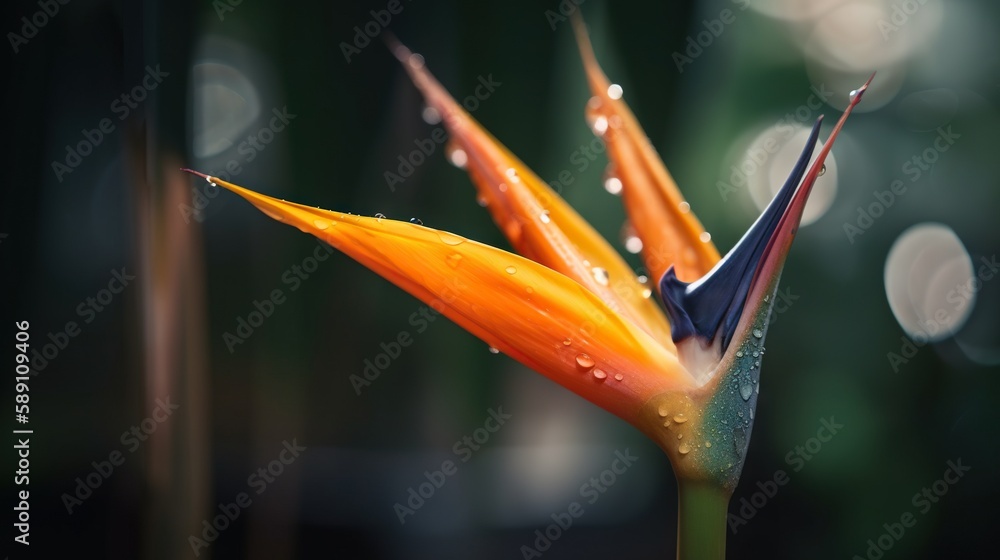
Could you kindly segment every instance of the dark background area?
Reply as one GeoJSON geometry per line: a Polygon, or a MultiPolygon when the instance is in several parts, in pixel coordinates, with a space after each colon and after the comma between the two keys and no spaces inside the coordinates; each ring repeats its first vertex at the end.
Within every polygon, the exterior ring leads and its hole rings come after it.
{"type": "MultiPolygon", "coordinates": [[[[7,2],[4,26],[12,68],[5,76],[4,197],[0,209],[5,335],[13,341],[16,321],[30,321],[32,349],[50,353],[31,363],[30,548],[8,541],[8,557],[194,558],[188,538],[245,491],[253,502],[198,556],[221,558],[519,558],[541,530],[625,449],[640,458],[543,553],[543,558],[665,558],[675,547],[676,489],[666,456],[632,427],[501,355],[448,321],[410,322],[424,305],[337,252],[294,285],[286,274],[308,264],[317,240],[267,218],[229,192],[205,192],[205,184],[177,171],[183,165],[218,176],[234,160],[233,183],[321,208],[408,219],[505,248],[510,246],[477,203],[468,177],[448,163],[441,146],[393,189],[384,177],[435,128],[421,120],[422,101],[378,36],[346,60],[343,48],[388,2],[53,2],[59,10],[14,48],[11,38],[42,8],[39,2],[7,2]],[[459,470],[401,525],[394,508],[449,458],[459,470]],[[466,463],[452,448],[499,407],[512,416],[466,463]],[[285,297],[243,343],[228,346],[224,338],[276,289],[285,297]],[[367,387],[350,383],[403,331],[414,338],[367,387]],[[121,439],[168,398],[179,407],[134,448],[121,439]],[[66,502],[117,450],[123,459],[79,505],[66,502]],[[293,441],[306,448],[263,487],[253,473],[268,468],[293,441]],[[112,126],[68,172],[52,166],[97,133],[104,118],[112,126]],[[151,67],[167,74],[130,107],[120,98],[142,84],[151,67]],[[133,278],[119,293],[103,292],[122,269],[133,278]],[[283,109],[293,116],[282,130],[260,134],[283,109]],[[247,136],[271,139],[255,148],[247,136]]],[[[720,250],[729,250],[759,213],[747,186],[723,189],[754,139],[774,123],[801,125],[840,114],[849,91],[878,69],[875,84],[835,147],[828,209],[801,230],[782,278],[790,303],[771,326],[753,442],[730,512],[743,516],[729,532],[728,558],[854,558],[909,511],[917,521],[884,552],[884,558],[970,558],[990,556],[999,490],[996,409],[1000,369],[1000,284],[984,277],[962,313],[948,313],[940,340],[908,348],[921,335],[887,301],[897,296],[924,310],[946,304],[967,259],[978,269],[998,251],[998,6],[992,2],[753,2],[606,2],[590,0],[580,5],[604,69],[617,84],[720,250]],[[955,234],[926,237],[926,253],[889,268],[890,249],[908,227],[939,223],[955,234]],[[972,468],[925,510],[912,500],[957,461],[972,468]],[[907,187],[859,236],[845,231],[898,179],[907,187]],[[914,178],[913,157],[923,157],[948,126],[961,136],[914,178]],[[726,8],[736,17],[697,50],[696,43],[726,8]],[[831,417],[844,428],[817,449],[815,435],[831,417]],[[759,487],[781,470],[789,482],[762,499],[759,487]],[[822,88],[835,92],[817,110],[809,97],[822,88]],[[887,267],[906,281],[887,283],[887,267]]],[[[459,100],[473,93],[482,76],[500,83],[473,115],[545,179],[568,169],[573,180],[559,191],[619,247],[622,206],[600,186],[606,158],[580,156],[595,144],[582,114],[589,95],[569,23],[546,17],[574,5],[568,2],[403,2],[385,29],[424,56],[430,69],[459,100]]],[[[7,451],[5,509],[13,519],[15,454],[7,451]]],[[[4,396],[13,402],[13,364],[4,396]]]]}

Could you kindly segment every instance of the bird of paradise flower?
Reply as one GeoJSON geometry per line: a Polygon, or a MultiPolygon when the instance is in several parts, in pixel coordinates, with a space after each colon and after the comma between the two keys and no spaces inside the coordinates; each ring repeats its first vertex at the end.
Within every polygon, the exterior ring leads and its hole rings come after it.
{"type": "Polygon", "coordinates": [[[840,130],[872,79],[851,94],[849,105],[811,164],[823,117],[816,121],[805,147],[778,194],[732,250],[722,259],[620,94],[599,67],[582,22],[573,23],[592,95],[585,112],[592,130],[605,141],[613,179],[619,182],[627,215],[643,244],[642,257],[651,277],[659,280],[652,288],[642,282],[612,246],[546,184],[472,118],[426,69],[423,58],[390,38],[390,48],[450,132],[450,159],[468,172],[481,200],[519,255],[415,223],[345,214],[279,200],[204,174],[184,169],[245,198],[268,216],[315,235],[438,310],[492,347],[631,423],[656,442],[669,456],[679,487],[678,559],[724,559],[726,509],[741,472],[752,427],[769,314],[783,266],[809,195],[840,130]]]}

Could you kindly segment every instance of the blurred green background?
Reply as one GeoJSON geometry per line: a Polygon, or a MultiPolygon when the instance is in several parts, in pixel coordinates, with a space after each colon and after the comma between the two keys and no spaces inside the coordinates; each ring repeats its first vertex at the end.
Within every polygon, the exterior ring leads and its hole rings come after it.
{"type": "Polygon", "coordinates": [[[342,2],[12,2],[5,21],[15,69],[6,83],[5,195],[0,226],[7,324],[28,319],[36,358],[32,363],[31,547],[10,544],[10,557],[179,558],[221,558],[522,558],[542,530],[625,450],[638,458],[542,555],[546,558],[671,558],[675,545],[676,491],[667,458],[632,427],[505,357],[444,319],[420,314],[424,305],[339,253],[312,262],[317,240],[267,218],[241,200],[176,171],[181,165],[224,177],[254,190],[323,208],[409,220],[507,248],[464,173],[449,164],[440,145],[403,182],[389,185],[386,178],[436,127],[421,120],[423,103],[380,37],[389,31],[425,58],[429,67],[457,99],[472,95],[482,78],[498,83],[473,114],[620,248],[625,212],[601,184],[606,159],[582,117],[588,93],[566,13],[582,9],[605,72],[615,81],[721,251],[735,244],[789,168],[785,150],[753,164],[753,147],[772,135],[797,153],[793,135],[820,115],[838,116],[850,91],[877,69],[876,83],[838,141],[811,224],[802,227],[782,279],[787,304],[771,328],[752,445],[731,509],[728,558],[969,558],[987,556],[998,498],[996,405],[1000,356],[1000,285],[979,272],[1000,246],[996,162],[999,88],[998,5],[987,0],[618,2],[409,2],[342,2]],[[449,458],[459,469],[401,524],[396,508],[449,458]],[[282,300],[241,344],[225,339],[276,289],[282,300]],[[476,450],[463,443],[500,407],[511,417],[476,450]],[[210,540],[202,531],[242,493],[253,501],[210,540]],[[941,483],[950,460],[972,468],[953,484],[941,483]],[[351,384],[370,362],[383,370],[368,386],[351,384]],[[898,537],[885,534],[907,512],[917,523],[898,537]],[[828,442],[814,439],[826,421],[844,425],[828,442]],[[165,418],[156,408],[167,397],[179,407],[165,418]],[[395,351],[390,344],[404,331],[414,342],[395,351]],[[914,225],[913,236],[889,259],[895,243],[914,225]],[[116,450],[124,462],[101,475],[116,450]],[[780,471],[789,482],[766,492],[780,471]],[[135,278],[116,285],[115,272],[135,278]]]}

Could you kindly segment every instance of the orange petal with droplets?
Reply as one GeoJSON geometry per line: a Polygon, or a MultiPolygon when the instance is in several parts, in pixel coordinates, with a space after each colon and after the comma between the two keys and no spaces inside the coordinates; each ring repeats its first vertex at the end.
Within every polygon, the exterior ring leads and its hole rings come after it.
{"type": "Polygon", "coordinates": [[[425,67],[424,60],[397,42],[391,42],[390,46],[424,96],[428,105],[439,113],[451,137],[449,148],[452,161],[462,161],[477,188],[481,202],[485,203],[493,218],[517,252],[575,280],[599,297],[612,309],[637,325],[668,349],[674,351],[669,324],[658,304],[651,298],[652,288],[642,283],[617,251],[537,175],[493,137],[458,104],[425,67]],[[455,157],[458,149],[464,153],[455,157]]]}
{"type": "Polygon", "coordinates": [[[593,96],[587,106],[587,115],[592,128],[606,143],[613,174],[621,180],[623,201],[630,220],[643,242],[643,259],[655,285],[670,266],[675,265],[679,279],[693,281],[705,274],[719,261],[720,255],[687,203],[632,112],[620,97],[620,89],[608,90],[612,85],[599,66],[582,20],[577,16],[573,22],[587,77],[593,96]]]}
{"type": "Polygon", "coordinates": [[[486,343],[627,421],[635,420],[639,409],[652,396],[671,389],[692,388],[693,380],[670,352],[575,281],[529,259],[442,231],[406,222],[344,214],[278,200],[212,177],[197,174],[244,197],[268,216],[311,234],[328,243],[437,310],[486,343]]]}

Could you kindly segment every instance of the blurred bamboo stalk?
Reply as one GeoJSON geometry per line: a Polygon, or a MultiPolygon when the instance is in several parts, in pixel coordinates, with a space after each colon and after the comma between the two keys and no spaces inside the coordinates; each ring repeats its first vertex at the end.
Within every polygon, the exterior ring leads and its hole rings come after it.
{"type": "Polygon", "coordinates": [[[140,295],[139,317],[144,389],[144,415],[151,416],[157,400],[171,399],[180,408],[150,436],[145,448],[142,556],[150,559],[190,557],[189,535],[199,535],[200,522],[209,516],[209,432],[205,310],[200,228],[184,222],[177,205],[189,200],[189,182],[178,170],[185,158],[188,121],[191,7],[185,2],[167,4],[148,0],[125,5],[125,85],[140,83],[150,65],[169,73],[145,101],[143,118],[133,119],[126,130],[126,154],[133,186],[132,208],[134,221],[140,295]]]}

